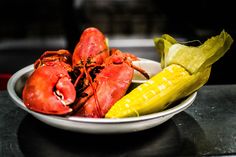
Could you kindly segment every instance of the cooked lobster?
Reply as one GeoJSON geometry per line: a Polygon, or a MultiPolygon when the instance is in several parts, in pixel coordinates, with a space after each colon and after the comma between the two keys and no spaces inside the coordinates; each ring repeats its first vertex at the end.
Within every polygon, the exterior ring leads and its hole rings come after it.
{"type": "Polygon", "coordinates": [[[35,69],[33,73],[26,82],[23,92],[23,101],[28,108],[35,111],[47,114],[63,115],[72,114],[76,116],[91,117],[97,118],[104,117],[113,104],[122,97],[124,96],[132,80],[134,69],[140,71],[145,77],[149,78],[147,73],[143,70],[133,65],[131,61],[139,59],[137,57],[129,53],[124,53],[117,49],[109,50],[105,37],[97,28],[87,28],[82,34],[80,39],[75,48],[73,55],[70,54],[67,50],[51,51],[45,52],[34,64],[35,69]]]}

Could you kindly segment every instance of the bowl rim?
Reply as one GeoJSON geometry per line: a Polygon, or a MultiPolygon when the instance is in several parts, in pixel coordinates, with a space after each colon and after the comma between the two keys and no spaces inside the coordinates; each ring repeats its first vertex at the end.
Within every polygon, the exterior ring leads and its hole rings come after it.
{"type": "MultiPolygon", "coordinates": [[[[161,63],[153,60],[143,58],[139,58],[139,60],[131,62],[135,65],[138,66],[140,64],[142,67],[142,64],[151,64],[159,67],[159,70],[157,71],[162,70],[161,65],[161,63]]],[[[148,81],[147,79],[132,79],[132,83],[138,83],[136,84],[144,83],[148,81]]]]}
{"type": "Polygon", "coordinates": [[[21,98],[16,94],[15,87],[17,82],[19,78],[26,74],[34,70],[34,65],[32,64],[21,69],[12,75],[7,84],[7,90],[10,97],[18,107],[33,115],[40,116],[42,116],[46,118],[54,118],[67,121],[80,122],[87,123],[106,124],[125,123],[141,121],[149,120],[153,119],[160,118],[167,116],[173,116],[189,107],[194,101],[197,95],[197,91],[194,92],[182,100],[179,104],[165,110],[159,112],[146,115],[144,115],[137,117],[117,118],[110,118],[112,119],[106,118],[90,118],[71,116],[64,116],[66,117],[52,115],[48,115],[29,110],[24,104],[21,98]]]}

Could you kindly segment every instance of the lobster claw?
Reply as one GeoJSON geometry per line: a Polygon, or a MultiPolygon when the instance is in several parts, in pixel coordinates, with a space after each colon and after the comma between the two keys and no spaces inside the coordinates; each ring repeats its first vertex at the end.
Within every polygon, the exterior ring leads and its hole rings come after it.
{"type": "Polygon", "coordinates": [[[83,92],[87,94],[88,94],[87,99],[88,100],[83,100],[84,98],[81,99],[77,104],[78,106],[82,106],[75,115],[75,116],[86,117],[101,118],[105,116],[105,115],[115,102],[121,98],[126,92],[131,82],[133,75],[133,68],[126,64],[127,63],[122,63],[120,64],[113,64],[107,65],[96,77],[93,86],[97,87],[95,93],[92,93],[92,86],[90,86],[83,92]],[[99,104],[100,110],[97,109],[97,103],[99,104]]]}
{"type": "Polygon", "coordinates": [[[76,96],[76,92],[74,86],[71,81],[71,79],[68,73],[68,64],[64,62],[57,60],[54,61],[50,61],[46,62],[42,65],[37,67],[27,80],[25,85],[23,91],[22,95],[23,101],[27,108],[34,111],[46,114],[59,115],[64,115],[69,114],[72,110],[70,106],[75,100],[76,96]]]}

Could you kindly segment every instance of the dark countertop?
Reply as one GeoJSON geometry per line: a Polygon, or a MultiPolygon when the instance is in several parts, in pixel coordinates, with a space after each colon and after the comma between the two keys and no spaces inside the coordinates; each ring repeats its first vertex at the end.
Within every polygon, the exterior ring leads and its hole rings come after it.
{"type": "Polygon", "coordinates": [[[168,121],[154,128],[140,132],[114,135],[95,135],[78,133],[74,133],[54,128],[39,121],[15,105],[9,98],[7,91],[0,91],[0,157],[18,156],[32,156],[36,157],[48,156],[52,157],[65,156],[69,157],[78,156],[157,156],[159,155],[170,156],[227,156],[236,155],[236,85],[206,85],[199,90],[195,101],[188,109],[176,115],[168,121]]]}

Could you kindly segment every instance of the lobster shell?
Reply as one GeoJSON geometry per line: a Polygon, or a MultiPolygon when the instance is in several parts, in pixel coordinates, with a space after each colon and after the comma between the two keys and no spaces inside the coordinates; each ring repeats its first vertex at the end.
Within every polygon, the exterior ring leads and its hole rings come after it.
{"type": "Polygon", "coordinates": [[[64,67],[67,66],[62,62],[57,61],[55,62],[50,62],[46,63],[46,65],[38,67],[31,75],[27,80],[25,85],[23,91],[22,95],[23,101],[27,108],[34,111],[46,114],[60,115],[64,115],[68,114],[73,111],[68,105],[74,102],[76,96],[76,92],[74,87],[71,81],[71,79],[67,71],[64,67]]]}
{"type": "MultiPolygon", "coordinates": [[[[105,115],[115,102],[125,95],[126,92],[131,82],[133,75],[134,69],[128,65],[129,64],[123,63],[121,64],[111,64],[107,66],[96,76],[94,85],[96,89],[96,93],[91,96],[85,103],[81,109],[74,115],[78,116],[87,117],[97,118],[101,118],[105,116],[105,115]],[[95,95],[97,95],[97,99],[98,103],[100,106],[100,113],[97,112],[96,103],[96,99],[95,95]]],[[[91,86],[84,91],[84,93],[91,90],[91,86]]]]}

